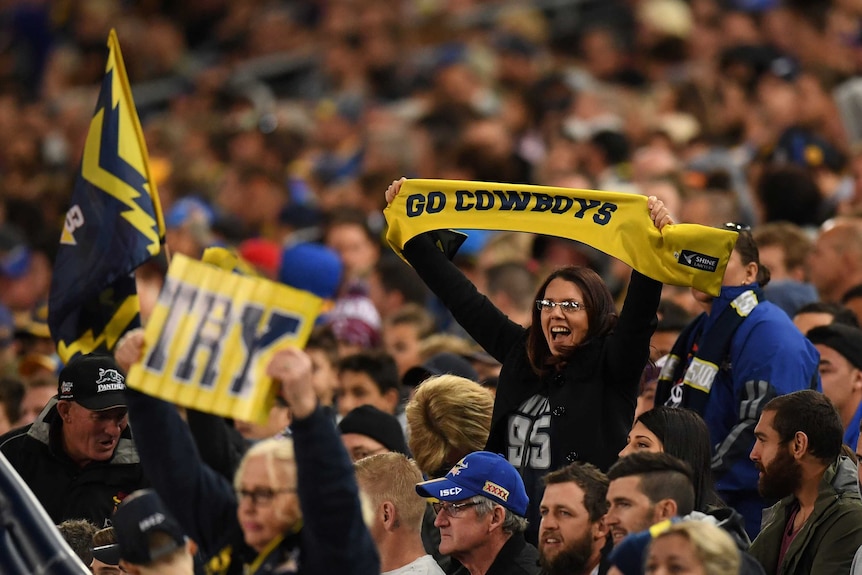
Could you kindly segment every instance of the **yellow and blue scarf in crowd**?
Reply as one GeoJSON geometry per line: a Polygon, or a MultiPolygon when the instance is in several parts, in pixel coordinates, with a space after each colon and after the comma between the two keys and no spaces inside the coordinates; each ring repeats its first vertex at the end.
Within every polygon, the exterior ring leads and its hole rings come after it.
{"type": "Polygon", "coordinates": [[[693,224],[672,224],[659,231],[651,220],[646,197],[636,194],[527,185],[448,180],[405,180],[398,195],[384,211],[388,225],[387,240],[398,255],[411,238],[428,231],[451,229],[474,229],[524,232],[550,235],[582,242],[622,261],[646,276],[667,284],[692,287],[715,296],[719,294],[725,269],[737,237],[737,232],[693,224]]]}

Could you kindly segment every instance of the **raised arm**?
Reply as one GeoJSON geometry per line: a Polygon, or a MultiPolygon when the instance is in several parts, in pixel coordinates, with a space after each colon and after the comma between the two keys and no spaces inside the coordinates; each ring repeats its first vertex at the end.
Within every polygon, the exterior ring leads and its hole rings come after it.
{"type": "MultiPolygon", "coordinates": [[[[231,538],[230,533],[240,530],[236,514],[237,503],[231,483],[227,479],[204,464],[188,427],[172,404],[128,388],[126,392],[130,423],[145,474],[168,508],[190,536],[200,547],[206,559],[218,553],[231,538]]],[[[142,357],[144,349],[143,330],[135,330],[125,335],[118,344],[115,354],[117,362],[125,372],[142,357]]]]}
{"type": "MultiPolygon", "coordinates": [[[[519,343],[524,336],[524,328],[513,322],[491,303],[489,299],[478,291],[472,283],[448,258],[435,244],[435,233],[431,232],[415,237],[404,246],[403,255],[432,292],[440,299],[456,320],[470,335],[473,339],[498,361],[502,362],[512,347],[519,343]]],[[[391,203],[400,190],[405,178],[393,182],[386,191],[385,195],[387,203],[391,203]]]]}
{"type": "Polygon", "coordinates": [[[303,517],[304,570],[310,573],[340,573],[348,575],[362,575],[380,572],[379,561],[376,549],[362,517],[359,495],[352,464],[329,414],[319,406],[311,381],[311,361],[308,355],[294,347],[276,352],[268,366],[266,373],[281,383],[281,391],[294,419],[291,425],[297,469],[298,491],[303,517]]]}
{"type": "MultiPolygon", "coordinates": [[[[618,323],[613,334],[609,339],[609,352],[606,362],[611,374],[610,383],[636,380],[649,359],[649,343],[657,324],[656,312],[661,298],[662,284],[633,270],[630,282],[618,323]]],[[[661,231],[666,225],[675,223],[663,202],[652,195],[647,200],[647,206],[653,224],[661,231]]]]}

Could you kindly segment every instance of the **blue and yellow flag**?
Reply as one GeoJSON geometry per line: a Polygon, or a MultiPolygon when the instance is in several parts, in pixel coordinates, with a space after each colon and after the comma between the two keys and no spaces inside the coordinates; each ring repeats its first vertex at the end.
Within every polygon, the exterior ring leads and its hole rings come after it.
{"type": "Polygon", "coordinates": [[[126,385],[153,396],[194,409],[246,421],[266,421],[276,391],[265,371],[268,362],[276,350],[287,344],[304,347],[324,301],[310,293],[260,278],[245,276],[176,254],[171,263],[166,282],[145,330],[145,357],[130,369],[126,385]]]}
{"type": "Polygon", "coordinates": [[[110,352],[123,332],[140,326],[139,308],[133,271],[140,265],[159,252],[164,241],[164,223],[155,182],[151,176],[146,145],[127,77],[116,33],[112,30],[108,38],[109,55],[97,105],[86,138],[80,172],[76,180],[60,241],[60,245],[54,267],[49,304],[49,326],[60,356],[65,362],[80,353],[87,353],[99,349],[110,352]]]}

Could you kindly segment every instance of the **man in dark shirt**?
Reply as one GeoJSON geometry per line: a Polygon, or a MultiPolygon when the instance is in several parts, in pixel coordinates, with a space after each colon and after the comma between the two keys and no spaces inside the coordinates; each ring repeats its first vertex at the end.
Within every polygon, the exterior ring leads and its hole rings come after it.
{"type": "Polygon", "coordinates": [[[117,505],[128,493],[147,486],[130,433],[124,396],[125,378],[111,356],[94,354],[75,357],[60,373],[57,397],[51,400],[36,420],[30,425],[10,431],[0,438],[0,449],[29,487],[55,523],[74,518],[88,519],[98,526],[106,526],[117,505]]]}
{"type": "Polygon", "coordinates": [[[455,575],[534,575],[539,573],[537,549],[524,540],[523,533],[527,525],[526,515],[528,500],[523,481],[515,468],[502,456],[480,450],[468,455],[460,461],[442,478],[430,480],[417,484],[416,493],[434,500],[432,504],[437,514],[435,524],[441,531],[440,553],[450,555],[462,563],[455,575]]]}

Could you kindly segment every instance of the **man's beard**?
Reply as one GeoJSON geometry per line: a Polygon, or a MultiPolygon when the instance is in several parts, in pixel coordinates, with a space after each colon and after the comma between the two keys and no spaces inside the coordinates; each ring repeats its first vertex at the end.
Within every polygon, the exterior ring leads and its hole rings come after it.
{"type": "Polygon", "coordinates": [[[800,487],[802,479],[802,470],[788,449],[780,448],[772,462],[765,468],[761,468],[763,475],[759,478],[758,489],[761,496],[769,499],[773,498],[780,499],[792,494],[800,487]]]}
{"type": "Polygon", "coordinates": [[[582,537],[569,543],[552,558],[547,558],[541,548],[541,542],[544,537],[540,540],[540,564],[547,575],[577,575],[582,573],[586,570],[593,552],[593,539],[591,531],[587,531],[582,537]]]}

